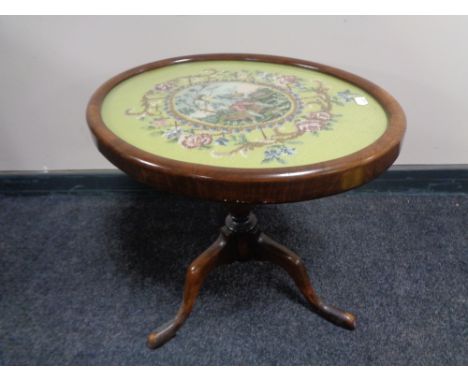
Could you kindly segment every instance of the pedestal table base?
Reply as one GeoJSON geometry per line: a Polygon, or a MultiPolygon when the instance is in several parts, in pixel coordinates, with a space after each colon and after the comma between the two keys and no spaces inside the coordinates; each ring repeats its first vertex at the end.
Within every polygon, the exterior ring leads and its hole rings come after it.
{"type": "Polygon", "coordinates": [[[353,314],[327,304],[318,296],[311,283],[305,266],[301,258],[287,248],[271,239],[258,228],[256,217],[246,208],[238,208],[233,209],[226,219],[225,225],[221,228],[219,236],[213,244],[191,263],[187,271],[182,303],[175,317],[148,335],[147,343],[150,348],[154,349],[164,344],[172,338],[183,324],[190,314],[203,283],[211,270],[220,265],[232,263],[236,261],[247,261],[252,260],[272,262],[285,269],[293,279],[305,298],[309,303],[312,310],[327,320],[339,326],[351,330],[355,328],[356,319],[353,314]]]}

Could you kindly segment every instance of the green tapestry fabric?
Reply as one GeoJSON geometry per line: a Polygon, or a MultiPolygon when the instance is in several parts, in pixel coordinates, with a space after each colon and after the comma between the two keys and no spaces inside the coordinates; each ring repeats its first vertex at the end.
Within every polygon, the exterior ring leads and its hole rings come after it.
{"type": "Polygon", "coordinates": [[[312,164],[342,157],[363,149],[373,143],[384,133],[388,123],[385,111],[376,99],[358,87],[338,78],[312,70],[286,65],[241,61],[203,61],[199,62],[182,63],[144,72],[121,82],[108,93],[103,102],[101,112],[104,123],[115,134],[128,143],[142,150],[160,156],[181,161],[214,166],[240,168],[265,168],[294,166],[312,164]]]}

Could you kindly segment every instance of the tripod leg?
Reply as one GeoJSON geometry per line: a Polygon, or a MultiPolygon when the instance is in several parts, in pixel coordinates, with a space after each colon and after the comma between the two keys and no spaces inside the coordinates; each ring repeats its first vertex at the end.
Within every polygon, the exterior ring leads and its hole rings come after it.
{"type": "Polygon", "coordinates": [[[233,256],[227,245],[227,239],[222,233],[213,244],[191,263],[187,271],[185,283],[182,303],[175,317],[170,321],[162,325],[153,332],[148,335],[147,342],[148,346],[153,349],[162,345],[172,338],[183,324],[190,314],[203,283],[210,271],[219,265],[232,262],[233,256]]]}
{"type": "Polygon", "coordinates": [[[303,295],[310,304],[313,310],[327,320],[337,325],[351,330],[355,328],[356,318],[352,313],[346,312],[333,306],[325,304],[315,291],[309,278],[305,265],[299,256],[284,246],[276,242],[265,234],[261,233],[258,238],[256,247],[255,258],[261,261],[268,261],[276,264],[285,269],[294,280],[297,286],[303,295]]]}

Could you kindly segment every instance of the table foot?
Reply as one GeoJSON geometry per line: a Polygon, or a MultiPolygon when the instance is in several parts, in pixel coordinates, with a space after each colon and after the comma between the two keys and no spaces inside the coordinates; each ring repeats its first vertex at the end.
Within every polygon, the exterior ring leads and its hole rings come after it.
{"type": "MultiPolygon", "coordinates": [[[[181,324],[177,319],[173,319],[159,327],[155,331],[150,333],[147,337],[147,346],[152,349],[155,349],[161,346],[167,342],[176,335],[177,330],[179,329],[183,322],[181,324]]],[[[184,322],[187,317],[183,319],[184,322]]]]}

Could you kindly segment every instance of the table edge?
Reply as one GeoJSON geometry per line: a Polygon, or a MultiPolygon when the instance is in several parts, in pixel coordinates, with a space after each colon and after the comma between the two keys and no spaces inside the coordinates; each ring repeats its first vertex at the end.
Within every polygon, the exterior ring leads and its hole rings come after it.
{"type": "Polygon", "coordinates": [[[393,97],[383,89],[370,81],[348,72],[326,65],[304,60],[279,56],[252,54],[239,54],[221,53],[184,56],[170,58],[149,63],[130,69],[111,78],[98,88],[89,101],[86,112],[87,121],[98,148],[104,156],[119,168],[135,179],[161,189],[190,196],[227,202],[258,203],[278,203],[305,200],[338,193],[357,187],[371,180],[383,172],[394,162],[398,155],[406,126],[406,117],[401,107],[393,97]],[[116,136],[104,123],[101,116],[101,108],[103,100],[110,90],[121,82],[137,74],[165,66],[189,62],[212,60],[217,61],[228,60],[253,61],[289,65],[317,71],[343,79],[365,90],[379,102],[387,114],[388,124],[384,134],[370,145],[356,152],[340,158],[308,165],[261,169],[262,168],[242,168],[220,167],[184,162],[158,156],[139,149],[116,136]]]}

